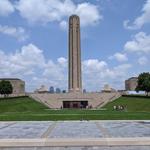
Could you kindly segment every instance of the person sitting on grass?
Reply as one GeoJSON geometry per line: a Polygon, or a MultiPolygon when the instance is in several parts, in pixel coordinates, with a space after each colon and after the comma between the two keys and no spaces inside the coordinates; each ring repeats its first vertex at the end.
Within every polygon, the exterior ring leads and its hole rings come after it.
{"type": "Polygon", "coordinates": [[[122,105],[114,105],[113,108],[113,110],[121,111],[120,110],[122,111],[125,110],[126,107],[122,105]]]}

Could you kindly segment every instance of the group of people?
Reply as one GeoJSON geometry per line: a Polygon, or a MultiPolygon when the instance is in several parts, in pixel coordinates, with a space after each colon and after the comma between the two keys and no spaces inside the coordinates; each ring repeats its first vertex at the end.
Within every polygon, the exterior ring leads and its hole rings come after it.
{"type": "Polygon", "coordinates": [[[113,108],[113,110],[121,111],[126,110],[126,106],[120,105],[114,105],[113,108]]]}

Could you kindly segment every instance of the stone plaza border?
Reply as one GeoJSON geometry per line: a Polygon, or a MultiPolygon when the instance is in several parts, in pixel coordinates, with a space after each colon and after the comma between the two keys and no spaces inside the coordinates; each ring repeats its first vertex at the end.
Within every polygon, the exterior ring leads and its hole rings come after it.
{"type": "Polygon", "coordinates": [[[1,139],[0,142],[0,147],[63,147],[67,146],[72,147],[89,146],[150,146],[150,138],[145,137],[142,137],[138,138],[80,138],[54,138],[50,139],[46,138],[36,139],[1,139]]]}
{"type": "MultiPolygon", "coordinates": [[[[32,147],[78,147],[85,146],[83,147],[102,146],[143,146],[150,146],[150,137],[124,137],[126,138],[121,137],[109,138],[110,137],[100,138],[59,138],[48,138],[44,136],[43,137],[34,139],[25,138],[21,138],[9,139],[11,138],[5,139],[0,139],[0,148],[5,147],[5,148],[9,147],[13,148],[18,147],[27,147],[25,148],[32,147]]],[[[150,122],[150,120],[116,120],[114,121],[117,122],[150,122]]],[[[110,122],[115,120],[91,120],[86,122],[110,122]]],[[[0,122],[10,123],[25,122],[27,122],[25,121],[0,121],[0,122]]],[[[61,121],[55,121],[55,123],[58,122],[56,123],[63,122],[61,121]]],[[[81,121],[71,121],[74,122],[83,122],[81,121]]],[[[28,122],[35,122],[33,121],[27,121],[28,122]]],[[[68,122],[70,121],[62,121],[64,122],[68,122]]],[[[50,128],[49,129],[50,131],[50,128]]]]}

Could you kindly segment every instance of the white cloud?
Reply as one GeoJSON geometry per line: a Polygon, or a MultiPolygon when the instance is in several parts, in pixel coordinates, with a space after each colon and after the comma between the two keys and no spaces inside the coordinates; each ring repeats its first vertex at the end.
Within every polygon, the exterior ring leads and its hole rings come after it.
{"type": "Polygon", "coordinates": [[[83,4],[78,4],[76,9],[75,12],[76,14],[80,16],[81,20],[81,26],[85,26],[97,24],[99,21],[100,20],[103,18],[101,14],[100,16],[97,6],[94,5],[89,3],[81,3],[83,4]]]}
{"type": "Polygon", "coordinates": [[[128,60],[127,56],[126,55],[126,54],[119,53],[115,53],[114,55],[109,57],[109,59],[115,59],[120,62],[123,62],[128,60]]]}
{"type": "Polygon", "coordinates": [[[13,4],[8,0],[0,0],[0,16],[7,16],[15,11],[13,4]]]}
{"type": "Polygon", "coordinates": [[[100,14],[96,5],[86,2],[78,4],[75,3],[71,0],[28,0],[19,0],[16,4],[16,9],[19,10],[21,16],[26,19],[31,23],[39,22],[44,24],[47,23],[51,22],[56,21],[60,24],[61,28],[65,26],[65,21],[67,21],[63,19],[69,18],[67,17],[75,13],[81,17],[81,25],[84,26],[93,25],[100,21],[102,19],[102,15],[100,14]]]}
{"type": "MultiPolygon", "coordinates": [[[[51,86],[59,87],[62,89],[67,89],[68,80],[67,65],[68,67],[67,60],[67,59],[63,57],[57,58],[56,62],[50,59],[46,60],[43,53],[43,50],[39,48],[35,45],[31,43],[22,47],[21,49],[16,51],[15,53],[7,54],[3,51],[0,51],[0,77],[18,77],[25,80],[28,91],[30,90],[34,90],[41,85],[44,84],[48,87],[51,86]]],[[[84,60],[82,63],[83,83],[84,87],[88,90],[100,90],[106,82],[116,87],[123,87],[124,83],[124,80],[127,78],[128,74],[128,69],[132,66],[129,64],[124,64],[110,68],[106,62],[105,61],[101,61],[97,59],[87,59],[89,60],[84,60]]]]}
{"type": "Polygon", "coordinates": [[[20,41],[25,41],[28,37],[28,36],[24,28],[20,27],[5,26],[0,25],[0,33],[13,37],[20,41]]]}
{"type": "Polygon", "coordinates": [[[105,68],[106,66],[107,68],[107,63],[103,61],[99,61],[98,59],[90,59],[83,61],[83,68],[86,74],[87,71],[87,73],[90,72],[98,72],[105,68]]]}
{"type": "Polygon", "coordinates": [[[116,88],[122,88],[123,90],[124,85],[124,81],[127,77],[128,75],[128,71],[132,66],[129,64],[124,64],[120,65],[110,68],[106,62],[105,61],[101,61],[96,59],[91,59],[83,61],[83,78],[84,88],[87,88],[89,90],[99,90],[107,83],[111,85],[116,88]]]}
{"type": "Polygon", "coordinates": [[[130,64],[122,64],[117,66],[116,66],[112,69],[114,73],[114,77],[112,75],[112,78],[116,78],[117,76],[117,78],[120,77],[126,77],[127,74],[126,74],[128,70],[129,69],[133,66],[130,64]]]}
{"type": "Polygon", "coordinates": [[[65,20],[61,21],[59,25],[61,26],[59,27],[63,30],[66,30],[68,25],[67,22],[68,21],[63,21],[65,20]]]}
{"type": "Polygon", "coordinates": [[[44,76],[47,77],[51,76],[52,77],[53,75],[53,79],[58,80],[64,80],[64,74],[65,70],[67,67],[67,62],[66,58],[60,57],[59,59],[58,57],[56,64],[54,61],[50,60],[48,62],[45,67],[45,69],[43,73],[44,76]]]}
{"type": "Polygon", "coordinates": [[[141,16],[137,17],[131,25],[129,25],[129,20],[124,21],[124,27],[128,29],[140,29],[144,24],[149,23],[150,23],[150,0],[147,0],[142,9],[142,13],[141,16]]]}
{"type": "Polygon", "coordinates": [[[33,76],[33,80],[37,83],[34,84],[34,87],[30,82],[29,86],[33,86],[32,90],[37,88],[41,86],[42,85],[46,85],[47,87],[54,86],[55,88],[58,87],[62,89],[67,89],[67,84],[68,80],[67,75],[67,59],[62,57],[59,58],[58,58],[56,62],[55,62],[51,60],[47,60],[49,61],[45,63],[45,64],[41,69],[40,74],[33,76]]]}
{"type": "Polygon", "coordinates": [[[126,43],[124,47],[125,50],[131,52],[136,52],[145,53],[149,53],[150,51],[150,35],[147,35],[147,34],[143,32],[140,32],[136,34],[131,41],[126,42],[126,43]]]}
{"type": "Polygon", "coordinates": [[[67,66],[67,59],[63,57],[61,57],[57,59],[57,62],[62,66],[67,66]]]}
{"type": "Polygon", "coordinates": [[[0,75],[5,77],[6,76],[22,76],[26,75],[33,74],[35,70],[35,68],[43,67],[45,63],[44,57],[41,50],[34,45],[32,44],[28,44],[30,45],[24,46],[21,48],[22,49],[13,54],[6,54],[2,51],[0,51],[1,56],[0,59],[0,75]]]}
{"type": "Polygon", "coordinates": [[[43,53],[43,50],[39,48],[35,45],[31,43],[22,47],[21,49],[16,51],[15,53],[11,53],[7,54],[3,51],[0,51],[0,77],[17,77],[25,79],[27,82],[27,89],[33,90],[38,87],[43,83],[43,84],[47,83],[47,84],[56,86],[62,84],[61,87],[66,85],[67,84],[66,69],[67,65],[67,61],[65,58],[61,57],[57,59],[57,63],[51,60],[46,60],[43,53]],[[31,82],[32,78],[35,79],[33,80],[37,79],[39,80],[35,83],[31,82]]]}
{"type": "Polygon", "coordinates": [[[138,59],[138,63],[141,65],[146,65],[148,63],[148,59],[144,56],[143,56],[138,59]]]}
{"type": "Polygon", "coordinates": [[[12,63],[18,63],[24,66],[29,67],[35,67],[33,66],[43,67],[45,64],[45,59],[43,55],[43,50],[39,49],[38,47],[31,43],[32,44],[29,44],[25,46],[24,45],[21,49],[21,51],[15,53],[15,55],[11,55],[13,56],[9,58],[12,60],[12,63]]]}

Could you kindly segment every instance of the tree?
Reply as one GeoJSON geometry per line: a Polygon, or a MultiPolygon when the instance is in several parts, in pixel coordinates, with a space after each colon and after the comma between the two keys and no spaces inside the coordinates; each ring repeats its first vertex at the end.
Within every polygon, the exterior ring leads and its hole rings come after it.
{"type": "Polygon", "coordinates": [[[136,89],[137,92],[141,90],[141,91],[145,91],[147,96],[148,96],[148,94],[150,91],[150,73],[148,72],[143,72],[145,73],[141,73],[138,77],[138,83],[136,89]]]}
{"type": "Polygon", "coordinates": [[[2,80],[0,83],[0,94],[4,95],[4,97],[6,97],[10,94],[12,94],[13,90],[12,83],[11,85],[10,81],[8,81],[2,80]]]}

